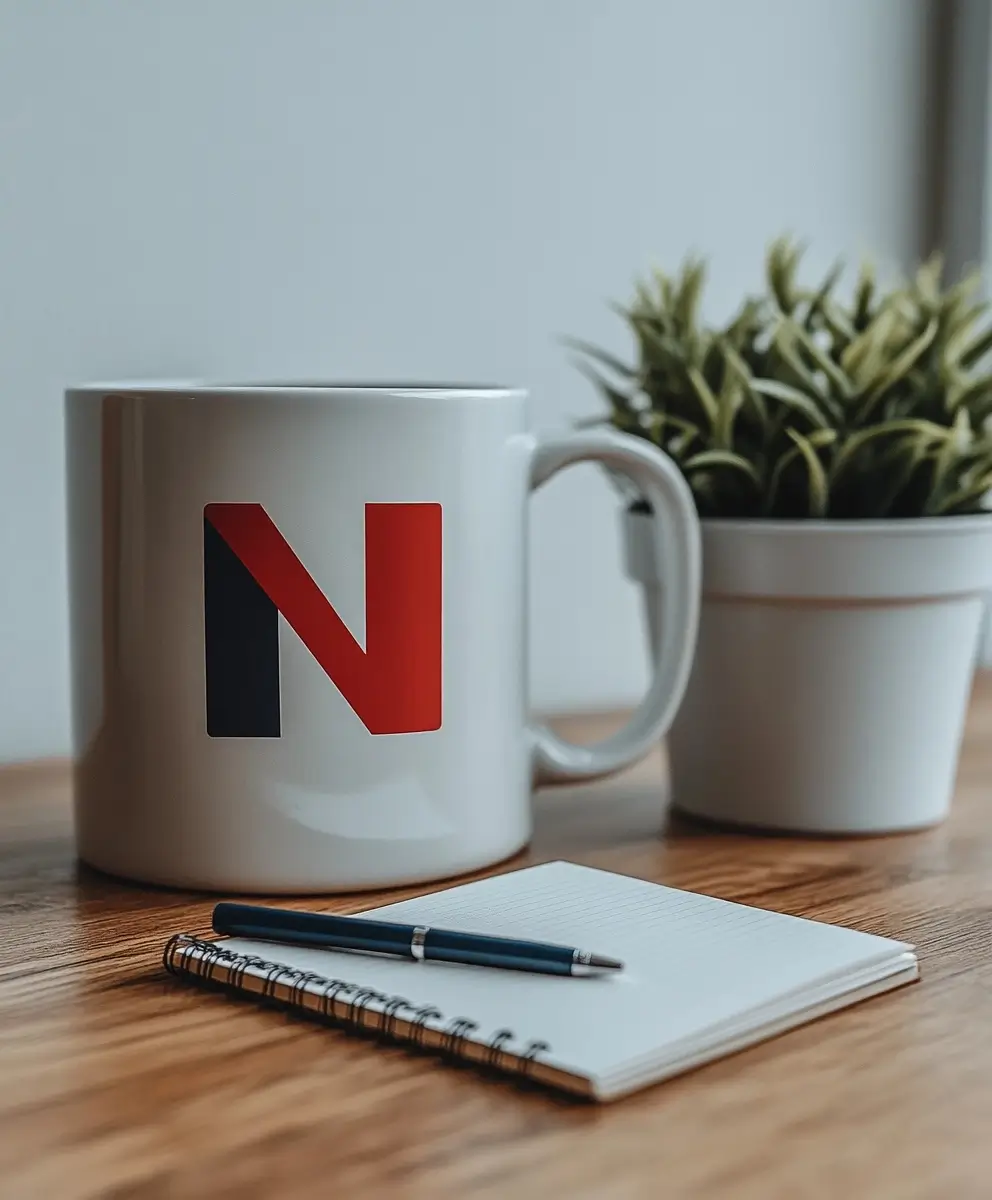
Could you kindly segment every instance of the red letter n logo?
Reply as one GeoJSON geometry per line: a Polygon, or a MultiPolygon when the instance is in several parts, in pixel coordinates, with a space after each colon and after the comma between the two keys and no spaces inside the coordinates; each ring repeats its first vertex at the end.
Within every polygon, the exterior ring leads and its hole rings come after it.
{"type": "Polygon", "coordinates": [[[365,505],[365,649],[360,646],[260,504],[248,503],[211,503],[204,508],[204,591],[207,733],[213,737],[279,737],[281,733],[279,666],[279,616],[280,612],[372,735],[433,731],[440,728],[442,719],[442,512],[439,503],[365,505]]]}

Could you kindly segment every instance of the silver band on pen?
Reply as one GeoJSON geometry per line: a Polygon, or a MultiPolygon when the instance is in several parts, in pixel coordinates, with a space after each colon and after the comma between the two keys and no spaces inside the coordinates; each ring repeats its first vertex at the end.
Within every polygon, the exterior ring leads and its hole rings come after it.
{"type": "Polygon", "coordinates": [[[420,962],[424,961],[425,955],[425,945],[426,937],[429,932],[429,927],[416,926],[413,930],[411,937],[410,951],[412,956],[416,961],[420,962]]]}

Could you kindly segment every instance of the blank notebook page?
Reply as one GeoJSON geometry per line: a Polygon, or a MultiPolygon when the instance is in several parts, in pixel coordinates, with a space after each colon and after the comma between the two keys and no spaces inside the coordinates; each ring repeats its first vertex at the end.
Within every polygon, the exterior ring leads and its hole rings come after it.
{"type": "Polygon", "coordinates": [[[415,1004],[433,1004],[449,1018],[464,1016],[480,1025],[471,1038],[486,1043],[498,1030],[509,1027],[518,1038],[550,1042],[544,1061],[597,1083],[670,1056],[678,1043],[719,1042],[762,1009],[797,1013],[808,1005],[810,994],[822,999],[848,991],[852,980],[882,977],[909,968],[912,947],[889,939],[749,907],[569,863],[555,861],[365,912],[389,920],[561,943],[622,959],[626,970],[608,978],[567,978],[440,963],[413,964],[408,961],[231,940],[229,946],[405,997],[415,1004]]]}

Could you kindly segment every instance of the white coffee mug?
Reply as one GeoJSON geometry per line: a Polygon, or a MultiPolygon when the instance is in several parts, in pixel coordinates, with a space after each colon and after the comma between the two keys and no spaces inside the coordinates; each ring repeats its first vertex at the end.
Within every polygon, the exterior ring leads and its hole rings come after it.
{"type": "Polygon", "coordinates": [[[667,731],[683,694],[696,640],[700,579],[699,529],[689,489],[670,460],[644,441],[605,430],[537,436],[529,432],[526,393],[490,386],[164,384],[74,387],[66,398],[72,661],[78,851],[83,860],[114,874],[148,882],[231,892],[307,893],[414,883],[480,868],[519,852],[531,834],[530,796],[533,784],[606,775],[638,759],[667,731]],[[527,715],[526,620],[527,494],[565,466],[589,459],[627,474],[653,503],[665,606],[650,689],[628,725],[607,741],[592,747],[569,744],[527,715]]]}

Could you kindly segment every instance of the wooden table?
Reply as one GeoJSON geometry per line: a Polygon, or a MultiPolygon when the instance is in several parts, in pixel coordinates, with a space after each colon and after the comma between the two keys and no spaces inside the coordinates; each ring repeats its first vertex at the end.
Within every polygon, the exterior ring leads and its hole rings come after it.
{"type": "MultiPolygon", "coordinates": [[[[176,930],[208,928],[209,897],[123,885],[74,864],[65,767],[9,769],[0,782],[0,1196],[14,1200],[253,1198],[340,1197],[735,1197],[964,1198],[992,1194],[992,686],[982,678],[976,687],[953,818],[936,831],[884,839],[794,840],[716,832],[662,817],[662,764],[656,759],[610,783],[540,795],[533,846],[520,863],[563,857],[737,900],[912,940],[920,946],[923,981],[601,1109],[504,1084],[181,986],[164,977],[158,962],[164,938],[176,930]]],[[[373,901],[353,896],[318,904],[352,911],[373,901]]]]}

